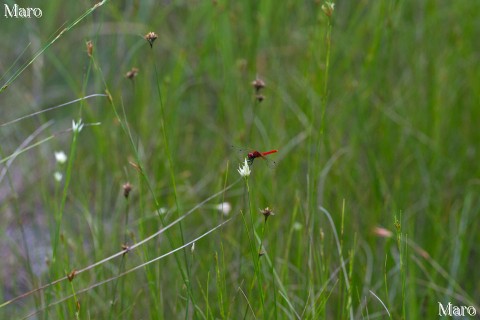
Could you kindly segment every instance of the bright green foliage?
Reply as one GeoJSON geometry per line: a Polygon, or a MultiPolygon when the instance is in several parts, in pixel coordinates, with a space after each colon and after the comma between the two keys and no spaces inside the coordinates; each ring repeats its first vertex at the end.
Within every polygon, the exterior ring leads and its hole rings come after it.
{"type": "Polygon", "coordinates": [[[37,319],[254,319],[387,319],[438,318],[438,302],[477,307],[480,295],[479,253],[480,173],[479,159],[480,79],[478,1],[341,1],[333,5],[318,1],[106,1],[96,8],[91,2],[31,1],[42,9],[43,17],[21,20],[1,17],[0,88],[8,84],[0,93],[0,171],[0,176],[1,258],[0,318],[18,318],[40,309],[37,319]],[[247,155],[238,156],[232,145],[280,151],[267,157],[277,163],[273,170],[256,158],[249,177],[240,178],[237,169],[247,155]],[[97,96],[7,125],[13,119],[95,93],[110,97],[97,96]],[[9,304],[10,299],[68,275],[68,279],[9,304]],[[183,219],[145,244],[130,248],[179,218],[183,219]],[[125,275],[120,274],[184,245],[186,247],[125,275]],[[78,274],[74,273],[123,250],[124,254],[78,274]],[[55,163],[54,151],[65,151],[68,163],[55,163]],[[84,126],[81,132],[64,131],[81,118],[84,126]],[[143,36],[151,31],[159,36],[150,46],[143,36]],[[258,78],[267,85],[257,91],[251,83],[258,78]],[[275,214],[267,218],[259,210],[270,206],[275,214]],[[190,210],[216,193],[218,195],[189,214],[190,210]],[[93,41],[92,57],[87,54],[86,41],[93,41]],[[71,295],[75,296],[43,310],[44,304],[55,303],[71,295]],[[139,68],[135,77],[125,77],[131,68],[139,68]],[[132,185],[128,197],[122,187],[127,181],[132,185]],[[190,242],[208,231],[212,232],[195,242],[194,251],[190,242]],[[55,170],[63,174],[61,182],[54,180],[55,170]]]}

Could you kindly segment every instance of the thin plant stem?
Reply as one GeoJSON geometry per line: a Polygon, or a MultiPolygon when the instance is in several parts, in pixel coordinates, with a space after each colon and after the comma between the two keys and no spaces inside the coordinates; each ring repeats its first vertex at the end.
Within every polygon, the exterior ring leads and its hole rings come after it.
{"type": "Polygon", "coordinates": [[[258,279],[260,283],[258,286],[260,293],[261,309],[263,314],[265,315],[264,302],[264,297],[263,288],[261,282],[260,270],[259,263],[259,253],[256,249],[255,240],[254,242],[255,234],[255,228],[253,219],[253,215],[251,199],[249,182],[247,177],[245,177],[245,181],[247,196],[247,201],[249,209],[251,234],[249,228],[248,224],[245,219],[244,215],[242,210],[242,216],[244,220],[245,225],[250,246],[250,249],[252,257],[252,261],[254,265],[254,271],[255,271],[250,290],[252,290],[255,284],[255,280],[258,279]]]}
{"type": "Polygon", "coordinates": [[[61,224],[66,203],[68,189],[69,187],[72,175],[73,164],[77,146],[77,139],[79,132],[78,130],[74,130],[73,133],[72,143],[68,160],[65,182],[62,193],[60,206],[57,213],[55,215],[56,231],[55,231],[53,247],[52,260],[52,264],[55,264],[56,262],[57,249],[59,240],[61,224]]]}
{"type": "MultiPolygon", "coordinates": [[[[162,135],[166,153],[169,165],[170,176],[173,189],[176,207],[177,214],[180,214],[181,210],[178,197],[174,167],[168,141],[165,114],[165,108],[162,94],[160,86],[160,78],[158,72],[157,64],[155,62],[155,74],[157,86],[157,90],[159,97],[160,102],[161,120],[162,135]]],[[[195,302],[191,285],[191,278],[190,271],[187,254],[185,250],[183,252],[186,271],[186,280],[184,277],[184,283],[188,289],[189,295],[193,305],[193,310],[195,313],[195,302]]],[[[181,241],[182,246],[185,242],[183,228],[181,220],[178,225],[180,233],[181,241]]],[[[189,306],[189,300],[187,299],[186,307],[186,311],[185,318],[188,318],[189,306]]],[[[180,264],[179,265],[182,273],[184,272],[180,264]]]]}

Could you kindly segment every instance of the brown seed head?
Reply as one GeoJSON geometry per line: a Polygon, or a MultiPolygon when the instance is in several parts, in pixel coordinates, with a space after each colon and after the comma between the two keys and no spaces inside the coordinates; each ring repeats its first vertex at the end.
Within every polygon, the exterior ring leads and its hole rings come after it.
{"type": "Polygon", "coordinates": [[[252,85],[255,89],[258,94],[259,91],[260,90],[265,87],[265,82],[262,80],[258,78],[256,79],[252,82],[252,85]]]}
{"type": "Polygon", "coordinates": [[[138,75],[139,69],[134,67],[131,70],[126,73],[125,77],[129,79],[132,79],[138,75]]]}
{"type": "Polygon", "coordinates": [[[93,51],[93,44],[91,40],[90,40],[86,42],[87,52],[88,56],[91,57],[92,57],[93,51]]]}
{"type": "Polygon", "coordinates": [[[330,18],[332,16],[334,9],[335,3],[334,3],[330,1],[326,1],[321,7],[324,12],[326,16],[330,18]]]}
{"type": "Polygon", "coordinates": [[[126,244],[122,244],[122,245],[121,247],[124,252],[123,255],[127,254],[130,250],[130,246],[129,246],[126,244]]]}
{"type": "Polygon", "coordinates": [[[262,102],[265,98],[265,96],[260,94],[257,94],[255,97],[255,98],[258,102],[262,102]]]}
{"type": "Polygon", "coordinates": [[[144,37],[149,43],[152,49],[153,46],[153,42],[158,38],[157,34],[153,32],[148,32],[150,33],[147,33],[144,37]]]}
{"type": "Polygon", "coordinates": [[[132,185],[128,182],[124,184],[123,185],[123,193],[125,198],[128,198],[130,193],[132,189],[132,185]]]}
{"type": "Polygon", "coordinates": [[[265,218],[265,222],[267,220],[269,216],[274,215],[275,215],[273,211],[268,207],[264,208],[266,209],[261,209],[260,212],[265,218]]]}
{"type": "Polygon", "coordinates": [[[67,277],[70,282],[73,281],[74,278],[77,273],[77,272],[75,269],[71,271],[72,272],[68,274],[67,277]]]}

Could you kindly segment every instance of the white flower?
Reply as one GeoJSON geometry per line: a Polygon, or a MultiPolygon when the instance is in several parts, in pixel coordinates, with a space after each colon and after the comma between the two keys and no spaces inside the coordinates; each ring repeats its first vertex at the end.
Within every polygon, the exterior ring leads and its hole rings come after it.
{"type": "Polygon", "coordinates": [[[62,151],[57,152],[56,150],[54,153],[55,154],[55,158],[58,163],[62,164],[66,162],[67,158],[66,154],[62,151]]]}
{"type": "Polygon", "coordinates": [[[54,177],[56,181],[60,182],[61,181],[63,177],[62,173],[61,173],[57,171],[57,172],[54,173],[54,177]]]}
{"type": "Polygon", "coordinates": [[[227,202],[224,202],[217,205],[216,208],[218,210],[225,215],[228,215],[232,208],[231,204],[227,202]]]}
{"type": "Polygon", "coordinates": [[[73,119],[72,122],[72,130],[75,132],[79,133],[83,128],[84,124],[83,124],[81,119],[80,118],[77,124],[73,119]]]}
{"type": "Polygon", "coordinates": [[[191,253],[193,253],[195,249],[195,243],[194,241],[191,247],[191,253]]]}
{"type": "Polygon", "coordinates": [[[297,231],[302,230],[303,226],[302,224],[298,222],[294,222],[293,227],[294,230],[297,231]]]}
{"type": "Polygon", "coordinates": [[[325,4],[323,4],[321,8],[328,17],[331,17],[333,13],[334,9],[335,3],[334,3],[330,1],[326,1],[325,4]]]}
{"type": "Polygon", "coordinates": [[[243,167],[241,165],[238,169],[239,174],[243,177],[247,177],[249,176],[251,172],[250,167],[246,158],[245,157],[245,161],[243,167]]]}

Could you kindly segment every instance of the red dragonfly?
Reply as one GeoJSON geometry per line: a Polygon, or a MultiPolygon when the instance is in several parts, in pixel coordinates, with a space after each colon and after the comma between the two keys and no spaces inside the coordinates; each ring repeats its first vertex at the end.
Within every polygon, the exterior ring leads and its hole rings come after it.
{"type": "Polygon", "coordinates": [[[236,148],[235,146],[231,146],[235,149],[241,154],[242,154],[242,157],[246,158],[247,162],[249,166],[252,166],[254,161],[256,158],[260,158],[266,161],[267,165],[273,169],[276,165],[275,161],[270,160],[266,158],[266,156],[277,152],[279,151],[275,149],[268,151],[264,152],[260,152],[256,150],[252,150],[236,148]]]}

